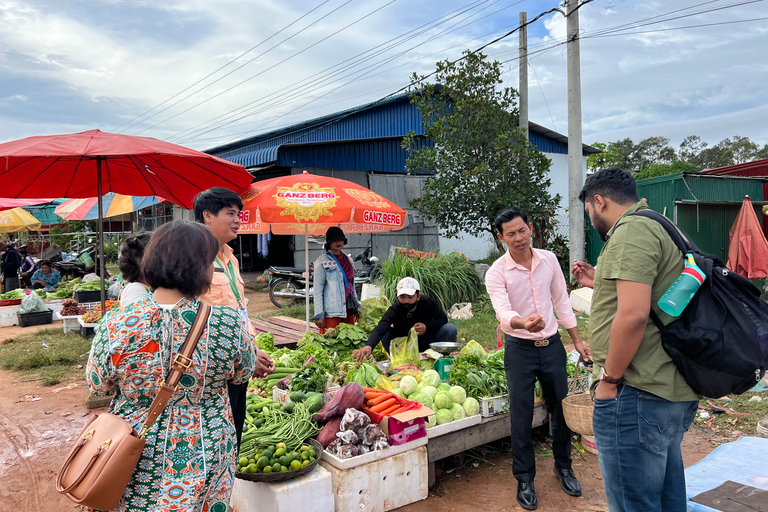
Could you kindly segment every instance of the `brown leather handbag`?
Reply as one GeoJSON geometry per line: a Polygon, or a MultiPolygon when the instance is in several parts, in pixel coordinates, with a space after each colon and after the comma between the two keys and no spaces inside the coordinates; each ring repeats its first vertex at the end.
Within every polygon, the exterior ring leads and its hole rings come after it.
{"type": "Polygon", "coordinates": [[[196,317],[178,354],[174,357],[169,374],[164,384],[159,389],[152,403],[140,434],[121,418],[109,413],[93,415],[78,437],[56,479],[56,490],[77,504],[101,510],[111,510],[118,506],[140,458],[145,444],[144,436],[162,412],[176,389],[181,377],[193,363],[191,358],[207,322],[211,307],[201,302],[196,317]]]}

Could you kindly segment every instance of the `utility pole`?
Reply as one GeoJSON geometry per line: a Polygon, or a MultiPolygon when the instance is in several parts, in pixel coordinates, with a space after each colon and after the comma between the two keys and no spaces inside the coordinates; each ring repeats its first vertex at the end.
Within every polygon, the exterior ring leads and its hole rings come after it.
{"type": "Polygon", "coordinates": [[[519,87],[518,91],[519,95],[519,125],[521,129],[525,131],[526,137],[528,137],[529,122],[528,111],[528,79],[527,64],[528,60],[527,37],[527,13],[522,11],[519,15],[520,30],[519,31],[519,87]]]}
{"type": "Polygon", "coordinates": [[[583,206],[578,198],[585,181],[582,144],[582,119],[581,96],[579,26],[578,0],[566,0],[567,34],[567,72],[568,94],[568,134],[569,214],[569,245],[570,265],[576,260],[583,261],[585,254],[584,211],[583,206]]]}

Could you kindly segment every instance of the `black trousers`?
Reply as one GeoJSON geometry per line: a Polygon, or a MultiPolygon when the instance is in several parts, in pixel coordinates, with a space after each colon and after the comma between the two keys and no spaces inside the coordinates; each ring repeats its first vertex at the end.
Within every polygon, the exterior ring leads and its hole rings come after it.
{"type": "Polygon", "coordinates": [[[239,447],[243,431],[246,413],[247,395],[247,391],[248,383],[240,384],[235,384],[227,382],[228,392],[231,404],[234,424],[236,432],[237,442],[239,447]]]}
{"type": "Polygon", "coordinates": [[[566,354],[559,335],[555,334],[549,341],[549,345],[545,347],[534,347],[531,342],[505,335],[505,349],[504,360],[509,390],[511,425],[511,438],[513,461],[513,475],[520,482],[533,482],[536,473],[534,444],[531,435],[534,405],[534,389],[536,378],[540,381],[550,417],[550,422],[553,439],[553,451],[556,469],[571,469],[571,432],[567,426],[563,415],[561,401],[567,394],[566,354]]]}

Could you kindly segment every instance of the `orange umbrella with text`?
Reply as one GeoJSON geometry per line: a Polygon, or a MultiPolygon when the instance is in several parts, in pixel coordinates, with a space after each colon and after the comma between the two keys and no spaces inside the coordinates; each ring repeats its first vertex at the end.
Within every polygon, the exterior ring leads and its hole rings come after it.
{"type": "MultiPolygon", "coordinates": [[[[386,198],[358,184],[341,179],[305,173],[290,175],[252,183],[241,196],[243,203],[240,233],[265,233],[305,235],[305,269],[309,268],[308,236],[325,234],[329,226],[339,226],[347,233],[378,233],[401,229],[405,226],[406,212],[386,198]]],[[[307,331],[309,329],[309,287],[305,286],[307,331]]]]}

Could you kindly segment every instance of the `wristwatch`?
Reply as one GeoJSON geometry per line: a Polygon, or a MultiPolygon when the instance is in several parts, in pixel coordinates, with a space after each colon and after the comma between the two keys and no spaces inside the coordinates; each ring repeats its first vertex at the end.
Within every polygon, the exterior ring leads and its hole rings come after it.
{"type": "Polygon", "coordinates": [[[609,376],[605,371],[603,367],[602,372],[602,376],[601,381],[604,381],[610,384],[617,385],[619,385],[623,380],[623,376],[618,378],[614,378],[609,376]]]}

